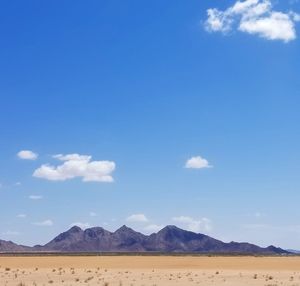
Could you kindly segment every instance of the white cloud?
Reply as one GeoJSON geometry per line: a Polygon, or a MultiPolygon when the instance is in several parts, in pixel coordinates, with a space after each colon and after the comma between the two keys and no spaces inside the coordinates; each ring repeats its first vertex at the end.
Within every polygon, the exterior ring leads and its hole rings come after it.
{"type": "Polygon", "coordinates": [[[135,214],[131,215],[125,219],[129,222],[148,222],[148,218],[143,214],[135,214]]]}
{"type": "Polygon", "coordinates": [[[29,199],[34,200],[41,200],[43,197],[39,195],[31,195],[30,194],[29,199]]]}
{"type": "Polygon", "coordinates": [[[48,165],[46,164],[35,170],[33,174],[34,177],[41,178],[54,181],[63,181],[74,178],[78,177],[82,177],[82,182],[113,182],[112,172],[115,170],[115,163],[111,161],[91,161],[92,157],[87,155],[71,154],[65,155],[60,154],[52,157],[63,162],[61,165],[56,166],[48,165]]]}
{"type": "Polygon", "coordinates": [[[17,217],[20,218],[26,218],[28,216],[25,214],[18,214],[17,217]]]}
{"type": "Polygon", "coordinates": [[[35,225],[38,226],[52,226],[53,225],[53,221],[49,219],[44,221],[32,223],[35,225]]]}
{"type": "Polygon", "coordinates": [[[194,218],[187,216],[181,216],[177,217],[173,217],[172,220],[184,226],[187,230],[195,232],[199,232],[203,231],[206,232],[210,232],[212,229],[212,221],[207,218],[194,219],[194,218]]]}
{"type": "Polygon", "coordinates": [[[21,235],[20,234],[20,233],[16,231],[13,231],[9,230],[7,231],[2,233],[2,235],[9,236],[21,235]]]}
{"type": "Polygon", "coordinates": [[[186,165],[185,163],[185,168],[199,169],[204,168],[208,168],[212,167],[207,160],[203,158],[200,156],[196,156],[187,160],[186,165]]]}
{"type": "Polygon", "coordinates": [[[215,9],[208,9],[207,12],[208,18],[206,22],[206,29],[211,32],[218,32],[216,31],[222,32],[224,33],[229,31],[231,28],[232,23],[232,19],[228,17],[227,18],[223,11],[218,11],[220,10],[213,8],[215,9]]]}
{"type": "Polygon", "coordinates": [[[70,227],[77,226],[81,228],[82,229],[90,228],[91,226],[90,224],[86,222],[87,223],[79,222],[75,222],[71,224],[70,223],[70,227]]]}
{"type": "Polygon", "coordinates": [[[226,33],[235,29],[250,34],[254,34],[269,40],[280,40],[286,42],[296,39],[297,36],[295,26],[296,22],[300,20],[300,15],[292,11],[288,13],[273,10],[271,0],[246,0],[244,1],[238,1],[232,6],[223,11],[215,8],[209,9],[207,11],[208,17],[205,24],[206,30],[212,32],[219,32],[226,33]]]}
{"type": "Polygon", "coordinates": [[[164,226],[163,225],[151,224],[149,225],[148,225],[143,228],[146,232],[151,233],[157,232],[161,230],[164,226]]]}
{"type": "Polygon", "coordinates": [[[94,212],[90,212],[89,215],[92,217],[96,217],[97,215],[98,214],[94,212]]]}
{"type": "Polygon", "coordinates": [[[38,154],[33,152],[34,151],[27,150],[23,150],[19,152],[18,151],[17,155],[20,159],[29,160],[36,160],[38,158],[38,154]]]}

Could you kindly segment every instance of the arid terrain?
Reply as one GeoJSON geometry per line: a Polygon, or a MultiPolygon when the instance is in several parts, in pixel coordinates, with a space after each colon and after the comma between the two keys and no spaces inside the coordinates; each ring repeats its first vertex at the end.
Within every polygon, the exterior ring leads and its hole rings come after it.
{"type": "Polygon", "coordinates": [[[60,256],[6,257],[2,256],[0,260],[0,285],[14,286],[43,285],[120,285],[147,285],[151,286],[158,285],[226,285],[231,286],[253,285],[276,286],[274,285],[300,286],[300,257],[228,257],[154,256],[60,256]]]}

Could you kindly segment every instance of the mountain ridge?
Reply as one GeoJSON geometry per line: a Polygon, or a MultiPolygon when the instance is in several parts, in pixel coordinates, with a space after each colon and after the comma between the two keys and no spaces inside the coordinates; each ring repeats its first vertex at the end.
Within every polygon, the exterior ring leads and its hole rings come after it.
{"type": "Polygon", "coordinates": [[[157,232],[149,235],[145,235],[130,228],[125,225],[113,232],[109,231],[101,227],[92,227],[84,230],[77,226],[72,227],[66,231],[61,233],[44,245],[38,245],[31,247],[16,244],[12,242],[0,240],[0,252],[60,252],[64,253],[71,252],[153,252],[178,253],[194,253],[253,254],[289,254],[289,252],[280,248],[271,245],[265,248],[246,242],[231,242],[227,243],[204,234],[181,229],[175,226],[169,225],[157,232]]]}

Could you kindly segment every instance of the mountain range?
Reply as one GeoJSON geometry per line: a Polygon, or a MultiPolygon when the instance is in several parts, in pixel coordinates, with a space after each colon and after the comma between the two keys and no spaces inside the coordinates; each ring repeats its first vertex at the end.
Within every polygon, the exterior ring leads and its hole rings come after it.
{"type": "Polygon", "coordinates": [[[254,244],[233,242],[227,243],[221,241],[200,233],[196,233],[181,229],[175,226],[167,226],[156,233],[149,235],[145,235],[134,230],[124,225],[114,232],[108,231],[101,227],[93,227],[84,230],[77,226],[74,226],[67,231],[60,234],[45,245],[38,245],[31,247],[16,244],[10,241],[0,240],[0,252],[70,252],[164,252],[171,253],[175,252],[182,253],[211,253],[228,254],[232,253],[241,254],[256,254],[275,255],[288,254],[289,252],[280,248],[272,246],[265,248],[260,247],[254,244]]]}

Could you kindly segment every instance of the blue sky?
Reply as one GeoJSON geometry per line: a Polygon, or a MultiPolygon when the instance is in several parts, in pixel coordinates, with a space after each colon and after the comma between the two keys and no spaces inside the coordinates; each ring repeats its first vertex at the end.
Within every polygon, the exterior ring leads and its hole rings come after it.
{"type": "Polygon", "coordinates": [[[1,42],[0,49],[0,184],[0,238],[30,245],[46,242],[75,223],[85,226],[102,226],[112,231],[125,224],[147,234],[169,224],[175,224],[183,228],[205,233],[227,241],[249,241],[263,246],[274,244],[282,247],[300,249],[300,212],[299,150],[300,136],[298,124],[300,120],[299,70],[300,66],[299,24],[300,3],[296,1],[192,1],[69,1],[2,1],[0,23],[1,42]]]}

